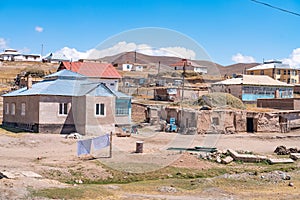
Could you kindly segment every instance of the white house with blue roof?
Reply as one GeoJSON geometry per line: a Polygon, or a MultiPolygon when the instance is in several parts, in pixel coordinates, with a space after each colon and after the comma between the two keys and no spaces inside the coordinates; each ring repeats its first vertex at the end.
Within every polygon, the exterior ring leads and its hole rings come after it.
{"type": "Polygon", "coordinates": [[[32,85],[29,77],[28,86],[12,92],[3,95],[3,126],[17,127],[29,130],[34,132],[53,133],[67,133],[76,132],[87,135],[95,135],[106,132],[114,131],[115,126],[123,126],[130,125],[131,121],[131,97],[120,92],[110,89],[103,84],[77,73],[67,70],[63,70],[47,76],[42,81],[32,85]]]}

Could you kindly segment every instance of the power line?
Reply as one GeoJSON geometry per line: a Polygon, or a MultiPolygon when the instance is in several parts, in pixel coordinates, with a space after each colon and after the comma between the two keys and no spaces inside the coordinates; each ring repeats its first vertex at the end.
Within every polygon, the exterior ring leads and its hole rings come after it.
{"type": "Polygon", "coordinates": [[[298,16],[300,16],[300,14],[295,12],[290,11],[279,7],[274,6],[270,4],[255,0],[249,0],[255,2],[256,3],[264,5],[272,8],[275,9],[285,12],[291,14],[298,16]]]}

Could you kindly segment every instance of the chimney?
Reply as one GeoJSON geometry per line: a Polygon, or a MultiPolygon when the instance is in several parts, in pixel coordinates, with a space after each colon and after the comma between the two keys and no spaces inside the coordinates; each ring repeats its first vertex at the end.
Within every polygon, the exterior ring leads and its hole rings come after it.
{"type": "Polygon", "coordinates": [[[32,76],[29,74],[27,77],[27,89],[33,88],[32,87],[32,76]]]}

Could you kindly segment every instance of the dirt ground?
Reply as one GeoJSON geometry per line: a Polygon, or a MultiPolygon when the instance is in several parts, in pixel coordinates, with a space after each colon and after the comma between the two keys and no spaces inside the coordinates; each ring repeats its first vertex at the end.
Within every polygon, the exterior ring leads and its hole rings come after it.
{"type": "MultiPolygon", "coordinates": [[[[0,173],[6,176],[0,179],[0,199],[32,199],[29,195],[31,190],[55,187],[69,187],[71,185],[56,181],[59,180],[68,180],[74,175],[79,172],[90,179],[106,178],[113,175],[102,167],[95,160],[99,161],[110,168],[122,171],[139,173],[142,172],[150,172],[168,166],[183,167],[193,169],[206,169],[212,167],[213,163],[204,161],[194,156],[177,151],[167,150],[170,147],[182,148],[200,146],[214,146],[221,150],[231,149],[248,151],[269,156],[274,156],[273,151],[277,146],[282,145],[300,148],[300,131],[283,134],[275,133],[264,133],[254,134],[244,133],[228,135],[182,135],[174,133],[155,132],[150,128],[146,128],[137,135],[131,135],[131,137],[117,137],[113,134],[113,149],[112,158],[106,158],[109,154],[109,147],[98,151],[92,150],[91,155],[97,159],[90,160],[86,157],[77,157],[77,140],[68,138],[62,135],[51,134],[13,133],[0,129],[0,173]],[[135,153],[137,141],[143,141],[143,153],[139,154],[135,153]]],[[[177,199],[172,197],[159,195],[162,199],[177,199]]],[[[152,199],[144,196],[135,199],[152,199]]],[[[190,196],[185,199],[197,198],[194,196],[190,196]]],[[[83,138],[91,138],[86,136],[83,138]]]]}

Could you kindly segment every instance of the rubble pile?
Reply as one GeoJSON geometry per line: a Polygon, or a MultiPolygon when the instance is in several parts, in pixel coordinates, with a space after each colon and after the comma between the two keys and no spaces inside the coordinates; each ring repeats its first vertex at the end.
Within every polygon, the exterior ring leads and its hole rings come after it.
{"type": "Polygon", "coordinates": [[[300,153],[300,149],[294,148],[287,148],[284,146],[279,146],[274,150],[274,154],[275,153],[278,155],[290,155],[292,153],[300,153]]]}

